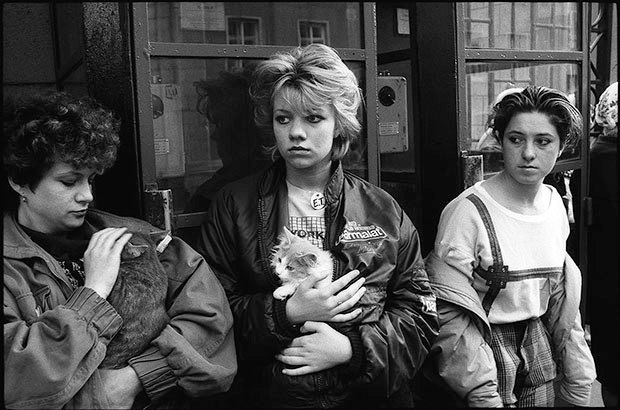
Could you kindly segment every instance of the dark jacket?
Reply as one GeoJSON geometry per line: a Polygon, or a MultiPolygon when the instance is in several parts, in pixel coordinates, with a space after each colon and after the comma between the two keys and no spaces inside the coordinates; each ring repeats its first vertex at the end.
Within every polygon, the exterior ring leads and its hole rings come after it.
{"type": "MultiPolygon", "coordinates": [[[[73,291],[62,267],[53,257],[30,239],[18,225],[13,214],[4,214],[4,407],[9,408],[110,408],[97,369],[106,354],[106,346],[121,326],[122,319],[110,304],[91,289],[82,286],[73,291]]],[[[222,288],[201,256],[175,236],[159,257],[168,275],[167,311],[171,319],[168,325],[143,353],[129,360],[150,399],[157,399],[177,389],[187,396],[196,397],[219,393],[228,389],[236,372],[236,360],[232,327],[232,315],[222,288]]],[[[140,220],[115,216],[101,211],[90,210],[85,223],[94,231],[107,227],[127,227],[133,231],[148,232],[156,228],[140,220]]]]}
{"type": "Polygon", "coordinates": [[[198,248],[223,284],[233,311],[240,372],[231,391],[242,391],[248,401],[236,405],[300,407],[328,407],[358,403],[367,406],[386,403],[407,396],[412,378],[424,360],[438,330],[434,295],[431,290],[421,254],[418,233],[410,220],[394,199],[385,192],[336,165],[326,188],[326,243],[335,260],[334,280],[353,269],[358,269],[365,278],[366,292],[358,303],[363,313],[340,331],[349,337],[354,352],[351,363],[305,376],[289,377],[281,374],[282,366],[273,357],[301,333],[286,320],[285,301],[276,301],[271,294],[280,283],[269,262],[272,248],[288,218],[287,197],[284,162],[280,160],[264,172],[230,184],[219,193],[202,228],[202,244],[198,248]]]}

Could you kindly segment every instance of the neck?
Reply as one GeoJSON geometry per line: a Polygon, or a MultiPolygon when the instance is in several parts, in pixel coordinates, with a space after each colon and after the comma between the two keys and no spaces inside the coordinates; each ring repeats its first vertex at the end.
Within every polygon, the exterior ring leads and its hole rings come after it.
{"type": "Polygon", "coordinates": [[[503,171],[494,177],[483,183],[490,195],[499,203],[508,209],[518,213],[529,214],[535,214],[546,208],[545,196],[541,194],[542,181],[536,184],[528,185],[519,184],[511,178],[503,171]]]}
{"type": "Polygon", "coordinates": [[[331,172],[331,166],[332,162],[331,161],[321,168],[297,169],[287,165],[286,170],[286,178],[288,182],[297,187],[305,190],[323,192],[329,180],[331,172]]]}

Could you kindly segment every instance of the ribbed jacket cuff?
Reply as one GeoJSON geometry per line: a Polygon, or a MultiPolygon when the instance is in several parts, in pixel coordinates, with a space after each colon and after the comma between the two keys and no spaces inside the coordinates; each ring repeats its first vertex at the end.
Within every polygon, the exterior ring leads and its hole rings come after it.
{"type": "Polygon", "coordinates": [[[286,315],[286,303],[287,299],[283,300],[279,300],[274,298],[273,305],[275,331],[282,335],[286,337],[294,338],[301,335],[298,325],[292,324],[288,319],[286,315]]]}
{"type": "Polygon", "coordinates": [[[142,354],[133,358],[128,361],[136,372],[149,399],[154,400],[158,398],[176,385],[176,377],[167,363],[166,359],[156,347],[151,346],[145,350],[142,354]]]}
{"type": "Polygon", "coordinates": [[[362,371],[365,354],[361,337],[358,330],[355,328],[350,328],[342,332],[349,338],[352,349],[352,356],[350,361],[345,365],[341,366],[341,372],[346,375],[351,377],[359,375],[362,371]]]}
{"type": "Polygon", "coordinates": [[[123,322],[122,318],[108,302],[92,289],[87,287],[78,287],[64,304],[65,308],[71,309],[77,312],[88,323],[93,325],[97,331],[100,338],[105,339],[109,342],[119,330],[123,322]]]}

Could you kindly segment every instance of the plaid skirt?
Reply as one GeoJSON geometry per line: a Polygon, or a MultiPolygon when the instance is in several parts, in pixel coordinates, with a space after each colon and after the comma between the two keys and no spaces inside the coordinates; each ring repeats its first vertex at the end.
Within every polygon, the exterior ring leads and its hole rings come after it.
{"type": "Polygon", "coordinates": [[[496,364],[498,376],[498,390],[505,407],[554,407],[554,394],[553,381],[556,376],[556,368],[549,334],[539,317],[531,320],[507,324],[491,325],[492,335],[492,341],[491,346],[496,364]]]}

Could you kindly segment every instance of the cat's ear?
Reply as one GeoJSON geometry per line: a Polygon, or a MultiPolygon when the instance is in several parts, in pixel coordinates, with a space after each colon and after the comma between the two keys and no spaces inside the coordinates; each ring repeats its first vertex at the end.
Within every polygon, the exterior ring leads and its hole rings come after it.
{"type": "Polygon", "coordinates": [[[312,253],[301,253],[298,260],[300,264],[307,267],[311,267],[316,265],[318,258],[316,254],[312,253]]]}
{"type": "Polygon", "coordinates": [[[128,242],[124,247],[121,253],[121,260],[129,260],[137,258],[143,254],[147,250],[149,246],[147,245],[135,245],[128,242]]]}

